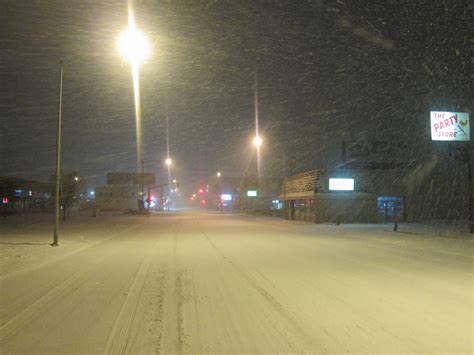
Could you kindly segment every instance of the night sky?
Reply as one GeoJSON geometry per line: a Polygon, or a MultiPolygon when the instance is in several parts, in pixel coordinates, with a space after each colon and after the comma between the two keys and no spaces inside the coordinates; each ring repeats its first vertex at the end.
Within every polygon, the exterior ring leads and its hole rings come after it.
{"type": "MultiPolygon", "coordinates": [[[[429,110],[472,111],[470,60],[472,9],[467,0],[439,1],[348,1],[298,0],[288,1],[196,0],[182,1],[138,0],[134,3],[137,24],[152,43],[152,55],[141,68],[141,87],[145,169],[163,174],[166,154],[166,114],[169,118],[171,156],[175,162],[172,175],[186,182],[202,181],[219,170],[228,176],[256,175],[255,152],[250,142],[254,131],[254,77],[258,76],[260,129],[264,142],[262,150],[263,176],[282,177],[283,156],[294,156],[295,171],[332,167],[340,163],[341,140],[351,143],[366,139],[384,140],[390,148],[391,158],[411,163],[421,162],[434,153],[429,130],[429,110]]],[[[127,25],[127,5],[125,0],[80,1],[64,0],[0,0],[0,174],[45,180],[55,171],[55,129],[58,99],[59,61],[80,57],[64,69],[62,170],[76,170],[92,184],[103,184],[108,171],[136,171],[135,125],[130,67],[116,52],[116,37],[127,25]]]]}

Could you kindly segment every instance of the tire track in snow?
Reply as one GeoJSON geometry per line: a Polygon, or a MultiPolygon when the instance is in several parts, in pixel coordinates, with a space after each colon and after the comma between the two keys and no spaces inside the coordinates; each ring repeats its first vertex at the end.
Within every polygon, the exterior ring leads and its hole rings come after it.
{"type": "MultiPolygon", "coordinates": [[[[316,348],[321,352],[328,352],[330,349],[326,349],[322,343],[316,344],[313,339],[298,322],[290,311],[285,308],[272,294],[250,277],[238,263],[226,255],[215,245],[207,234],[203,232],[201,232],[209,243],[226,262],[232,266],[245,281],[276,311],[279,316],[287,321],[287,324],[291,325],[296,332],[301,337],[305,344],[311,345],[312,350],[316,348]]],[[[301,343],[296,341],[291,335],[285,332],[281,332],[285,339],[285,340],[294,353],[298,353],[305,352],[296,345],[301,343]]]]}
{"type": "Polygon", "coordinates": [[[158,282],[161,286],[159,292],[156,297],[157,311],[153,317],[153,322],[156,323],[156,341],[157,345],[155,347],[155,351],[158,355],[161,349],[161,345],[163,333],[163,312],[164,314],[163,306],[165,299],[166,288],[167,280],[167,271],[168,270],[164,269],[158,278],[158,282]]]}
{"type": "Polygon", "coordinates": [[[189,334],[185,331],[184,316],[184,304],[186,300],[186,296],[184,292],[184,284],[187,270],[180,268],[179,263],[177,252],[178,246],[178,227],[181,222],[180,220],[174,233],[173,254],[173,263],[176,269],[176,274],[174,284],[174,288],[176,303],[176,320],[177,342],[177,352],[182,355],[189,347],[189,334]]]}
{"type": "Polygon", "coordinates": [[[185,294],[187,269],[180,269],[178,257],[178,231],[180,220],[177,222],[166,238],[161,238],[163,242],[155,254],[161,260],[152,266],[144,283],[141,297],[139,303],[147,306],[140,306],[136,317],[142,324],[132,329],[129,344],[125,353],[149,354],[154,353],[185,353],[189,347],[189,336],[185,330],[185,303],[187,299],[185,294]]]}
{"type": "Polygon", "coordinates": [[[159,245],[151,254],[152,260],[144,281],[139,298],[134,302],[137,306],[134,318],[129,326],[130,327],[128,344],[126,346],[126,353],[141,354],[162,353],[162,341],[164,333],[164,325],[166,324],[165,313],[165,306],[168,295],[168,291],[171,287],[167,284],[174,281],[170,279],[169,260],[165,259],[171,256],[165,252],[171,245],[159,241],[159,245]]]}
{"type": "Polygon", "coordinates": [[[116,319],[112,330],[109,336],[104,352],[104,354],[124,354],[129,352],[133,340],[132,328],[137,317],[136,318],[139,302],[144,288],[145,280],[149,271],[158,243],[157,241],[153,247],[149,249],[148,254],[144,257],[129,289],[127,293],[127,297],[122,306],[120,313],[116,319]]]}
{"type": "MultiPolygon", "coordinates": [[[[104,350],[104,354],[125,354],[132,353],[138,342],[143,328],[140,324],[144,311],[140,306],[144,299],[144,295],[151,287],[153,290],[153,282],[145,282],[151,280],[153,273],[150,268],[155,260],[161,239],[154,242],[152,247],[147,249],[147,255],[143,258],[139,268],[128,290],[126,299],[123,304],[119,314],[115,321],[104,350]]],[[[162,321],[164,296],[166,291],[166,268],[158,272],[158,278],[156,279],[161,286],[156,297],[157,305],[157,312],[153,317],[154,322],[158,324],[155,349],[159,354],[160,350],[163,327],[162,321]]]]}
{"type": "Polygon", "coordinates": [[[184,274],[185,270],[179,270],[176,276],[175,283],[175,288],[177,303],[177,325],[178,347],[178,353],[182,354],[186,348],[190,347],[187,341],[188,335],[185,331],[184,326],[184,314],[183,307],[184,309],[185,296],[183,292],[183,282],[184,274]]]}

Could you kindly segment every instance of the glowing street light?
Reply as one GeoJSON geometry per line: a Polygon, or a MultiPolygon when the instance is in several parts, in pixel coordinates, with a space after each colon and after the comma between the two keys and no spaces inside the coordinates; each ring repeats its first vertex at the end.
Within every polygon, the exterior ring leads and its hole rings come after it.
{"type": "Polygon", "coordinates": [[[253,143],[258,149],[261,146],[262,142],[262,138],[259,136],[255,136],[255,138],[253,139],[253,143]]]}
{"type": "Polygon", "coordinates": [[[135,116],[136,124],[137,158],[137,172],[141,161],[142,167],[142,193],[139,202],[139,209],[142,209],[144,204],[143,166],[142,153],[142,139],[141,116],[141,112],[139,76],[139,65],[148,57],[150,50],[148,42],[142,32],[137,29],[132,4],[132,0],[128,0],[128,28],[121,33],[119,35],[117,39],[117,47],[120,54],[124,59],[128,61],[131,66],[134,95],[135,116]]]}
{"type": "Polygon", "coordinates": [[[150,48],[148,42],[146,38],[142,32],[136,29],[135,25],[131,26],[119,34],[117,41],[117,45],[120,55],[132,65],[139,65],[148,58],[150,52],[150,48]]]}
{"type": "Polygon", "coordinates": [[[167,159],[166,157],[165,163],[167,166],[171,166],[172,164],[172,159],[168,157],[167,159]]]}
{"type": "Polygon", "coordinates": [[[216,175],[218,176],[216,177],[221,177],[221,173],[219,172],[218,171],[216,175]]]}

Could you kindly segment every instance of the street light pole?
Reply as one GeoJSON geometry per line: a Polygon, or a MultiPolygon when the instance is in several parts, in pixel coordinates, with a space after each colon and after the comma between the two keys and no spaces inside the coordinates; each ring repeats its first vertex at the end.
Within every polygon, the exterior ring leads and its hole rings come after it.
{"type": "Polygon", "coordinates": [[[141,160],[141,208],[144,209],[144,160],[141,160]]]}
{"type": "Polygon", "coordinates": [[[467,149],[467,162],[466,162],[468,173],[468,209],[469,217],[468,215],[469,231],[470,233],[474,233],[474,227],[473,214],[474,216],[472,193],[472,171],[471,156],[470,147],[468,144],[467,149]]]}
{"type": "Polygon", "coordinates": [[[58,115],[57,120],[56,143],[56,169],[55,176],[56,180],[55,193],[55,211],[54,230],[53,241],[52,246],[58,246],[59,244],[58,240],[59,238],[58,234],[59,228],[60,202],[59,204],[60,196],[60,183],[61,179],[60,168],[60,159],[61,137],[62,104],[63,80],[63,73],[64,71],[63,64],[61,61],[60,66],[60,73],[59,94],[58,115]]]}
{"type": "Polygon", "coordinates": [[[283,171],[283,192],[284,214],[284,220],[288,219],[287,218],[287,210],[286,191],[286,155],[284,155],[284,159],[283,164],[284,162],[283,171]]]}
{"type": "Polygon", "coordinates": [[[474,219],[473,221],[474,213],[474,208],[472,196],[472,175],[471,152],[469,143],[462,147],[456,147],[449,145],[449,155],[454,157],[456,159],[461,161],[466,164],[467,174],[467,188],[468,192],[467,196],[468,228],[470,233],[474,233],[474,219]]]}
{"type": "Polygon", "coordinates": [[[284,174],[283,182],[283,186],[284,206],[284,219],[289,219],[288,216],[288,210],[286,198],[286,192],[287,172],[286,174],[287,168],[287,158],[289,158],[290,162],[290,179],[293,175],[293,160],[296,158],[293,156],[289,156],[289,157],[285,154],[284,153],[283,160],[283,176],[284,174]]]}

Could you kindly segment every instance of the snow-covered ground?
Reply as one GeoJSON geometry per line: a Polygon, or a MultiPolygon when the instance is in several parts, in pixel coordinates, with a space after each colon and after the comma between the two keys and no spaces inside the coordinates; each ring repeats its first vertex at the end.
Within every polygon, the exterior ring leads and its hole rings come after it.
{"type": "Polygon", "coordinates": [[[79,251],[103,240],[125,232],[136,225],[140,225],[143,218],[129,216],[125,217],[111,214],[95,218],[88,212],[74,214],[65,223],[61,222],[59,236],[60,248],[47,247],[53,242],[53,214],[21,214],[10,216],[6,219],[0,220],[0,279],[11,273],[32,268],[56,258],[62,258],[71,253],[79,251]]]}
{"type": "Polygon", "coordinates": [[[61,227],[59,248],[50,247],[52,236],[51,216],[16,216],[0,222],[0,353],[58,354],[69,353],[128,353],[132,354],[171,353],[291,353],[300,352],[323,353],[473,353],[473,241],[470,235],[455,232],[427,233],[424,226],[400,226],[397,234],[391,231],[391,225],[318,225],[282,221],[275,219],[212,214],[177,213],[150,217],[102,215],[96,218],[86,215],[74,216],[61,227]]]}

